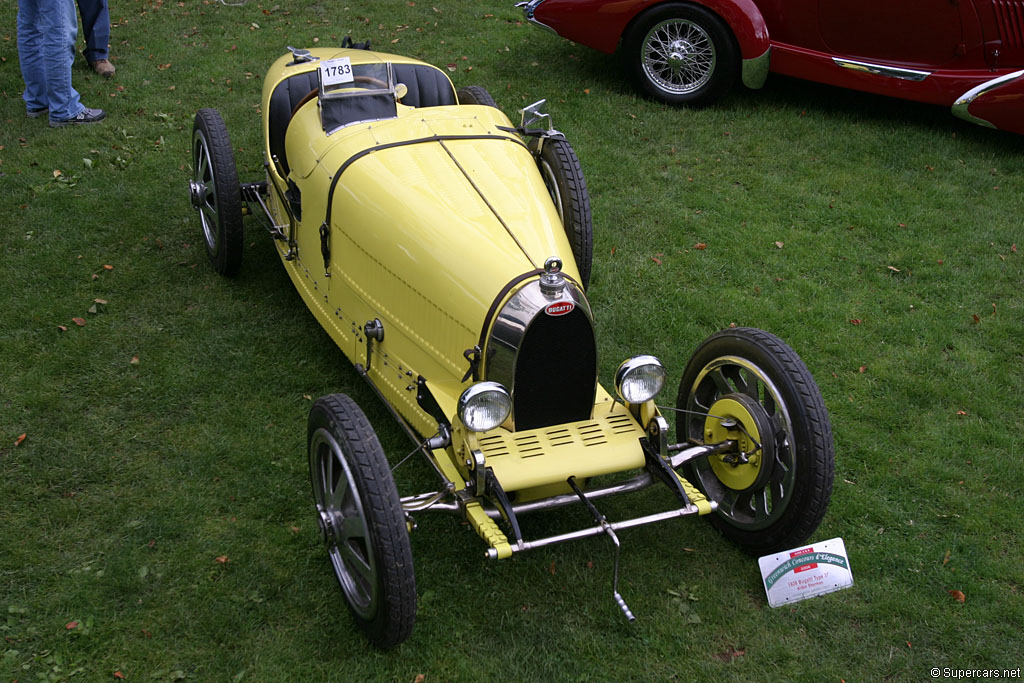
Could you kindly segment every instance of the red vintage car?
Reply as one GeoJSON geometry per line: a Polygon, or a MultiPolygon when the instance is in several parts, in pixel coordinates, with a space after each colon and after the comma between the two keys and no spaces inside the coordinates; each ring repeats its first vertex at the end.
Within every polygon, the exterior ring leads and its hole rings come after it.
{"type": "Polygon", "coordinates": [[[761,88],[770,72],[847,88],[950,107],[955,115],[981,125],[1024,134],[1024,0],[694,0],[682,3],[653,0],[532,0],[518,3],[529,21],[575,42],[610,54],[619,49],[638,86],[652,97],[673,104],[707,104],[729,91],[738,79],[749,88],[761,88]]]}

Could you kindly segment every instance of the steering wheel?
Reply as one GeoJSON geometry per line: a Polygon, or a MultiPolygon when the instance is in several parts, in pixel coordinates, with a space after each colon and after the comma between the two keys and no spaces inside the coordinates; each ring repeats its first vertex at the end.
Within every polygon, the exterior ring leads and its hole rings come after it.
{"type": "Polygon", "coordinates": [[[353,80],[356,83],[360,83],[369,84],[384,89],[388,89],[388,84],[380,79],[368,76],[355,76],[353,80]]]}

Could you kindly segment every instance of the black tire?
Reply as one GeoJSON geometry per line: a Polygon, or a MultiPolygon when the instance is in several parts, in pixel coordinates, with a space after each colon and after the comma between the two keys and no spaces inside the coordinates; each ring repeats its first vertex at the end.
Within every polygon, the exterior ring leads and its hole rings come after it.
{"type": "Polygon", "coordinates": [[[739,73],[739,52],[732,32],[717,14],[701,6],[679,3],[668,3],[654,8],[637,18],[627,31],[623,41],[623,55],[635,82],[642,91],[653,98],[670,104],[707,105],[726,94],[733,86],[739,73]]]}
{"type": "Polygon", "coordinates": [[[581,284],[584,290],[588,288],[591,275],[593,250],[593,232],[589,193],[578,158],[569,142],[561,138],[548,138],[540,140],[541,150],[536,156],[539,169],[560,217],[572,249],[573,256],[581,277],[581,284]]]}
{"type": "Polygon", "coordinates": [[[194,173],[190,188],[192,204],[199,211],[207,255],[217,273],[228,276],[237,274],[241,266],[243,241],[241,194],[230,137],[222,119],[217,110],[206,108],[198,111],[195,119],[192,140],[192,157],[194,173]]]}
{"type": "Polygon", "coordinates": [[[357,624],[373,644],[381,648],[395,647],[408,638],[414,626],[416,606],[415,578],[408,532],[398,493],[382,447],[364,414],[350,398],[341,393],[318,398],[309,413],[307,438],[311,480],[321,533],[337,578],[357,624]]]}
{"type": "Polygon", "coordinates": [[[499,108],[496,102],[490,94],[484,87],[478,86],[467,86],[457,90],[457,98],[459,104],[480,105],[499,108]]]}
{"type": "Polygon", "coordinates": [[[719,331],[704,341],[693,354],[682,376],[676,407],[689,412],[677,412],[677,439],[709,443],[724,441],[730,424],[706,416],[730,417],[742,427],[728,433],[747,449],[749,463],[736,463],[737,452],[716,455],[684,465],[686,477],[720,506],[709,520],[724,535],[751,553],[764,554],[794,547],[804,543],[818,527],[829,505],[834,473],[834,448],[829,417],[821,393],[804,363],[794,351],[777,336],[750,327],[719,331]]]}

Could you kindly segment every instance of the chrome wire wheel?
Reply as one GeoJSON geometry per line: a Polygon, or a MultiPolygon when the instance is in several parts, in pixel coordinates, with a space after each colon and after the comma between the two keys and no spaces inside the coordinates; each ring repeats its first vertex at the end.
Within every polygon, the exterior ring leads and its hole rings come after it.
{"type": "Polygon", "coordinates": [[[691,20],[675,18],[662,21],[654,25],[647,33],[641,45],[641,59],[643,71],[655,87],[672,95],[683,95],[692,93],[703,87],[711,80],[716,68],[717,54],[713,40],[705,28],[691,20]]]}
{"type": "Polygon", "coordinates": [[[371,543],[362,500],[349,466],[337,441],[327,429],[319,428],[314,432],[310,445],[311,477],[321,536],[325,544],[336,575],[350,606],[356,614],[365,619],[371,618],[375,612],[378,581],[376,559],[370,549],[371,543]]]}

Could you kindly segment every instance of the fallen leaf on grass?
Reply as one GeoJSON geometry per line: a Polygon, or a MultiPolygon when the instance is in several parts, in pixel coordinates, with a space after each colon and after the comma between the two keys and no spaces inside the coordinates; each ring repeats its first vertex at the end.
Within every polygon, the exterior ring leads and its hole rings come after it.
{"type": "Polygon", "coordinates": [[[889,265],[887,267],[890,271],[897,272],[901,272],[901,270],[893,266],[889,265]]]}
{"type": "Polygon", "coordinates": [[[27,433],[22,433],[15,439],[14,444],[15,447],[19,446],[24,442],[27,437],[27,433]]]}
{"type": "Polygon", "coordinates": [[[226,564],[230,561],[228,557],[229,556],[223,555],[215,558],[215,561],[222,564],[226,564]]]}
{"type": "Polygon", "coordinates": [[[967,412],[961,409],[962,410],[958,410],[956,414],[960,416],[964,416],[967,415],[967,412]]]}
{"type": "Polygon", "coordinates": [[[660,253],[656,256],[652,256],[651,259],[658,265],[662,265],[662,260],[658,257],[662,255],[660,253]]]}
{"type": "MultiPolygon", "coordinates": [[[[414,683],[423,683],[426,679],[425,675],[423,674],[417,674],[414,680],[414,683]]],[[[414,4],[415,3],[410,3],[410,5],[414,4]]]]}
{"type": "Polygon", "coordinates": [[[107,300],[96,298],[95,300],[94,298],[94,303],[101,305],[105,305],[109,302],[107,300]]]}
{"type": "Polygon", "coordinates": [[[707,244],[702,242],[697,242],[699,243],[694,244],[693,248],[699,250],[704,250],[707,248],[707,244]]]}
{"type": "Polygon", "coordinates": [[[944,556],[942,561],[942,565],[945,566],[950,560],[951,555],[951,551],[947,549],[944,556]]]}
{"type": "Polygon", "coordinates": [[[861,324],[862,323],[861,319],[854,318],[849,320],[850,323],[856,326],[861,324]]]}
{"type": "Polygon", "coordinates": [[[113,673],[114,678],[122,679],[122,680],[126,678],[125,674],[124,674],[119,670],[118,670],[113,673]]]}
{"type": "Polygon", "coordinates": [[[1017,253],[1018,249],[1016,243],[1012,244],[1010,249],[1011,253],[1017,253]]]}
{"type": "Polygon", "coordinates": [[[106,264],[104,266],[103,264],[103,269],[110,271],[114,270],[114,266],[106,264]]]}
{"type": "Polygon", "coordinates": [[[551,575],[555,575],[556,572],[555,565],[554,561],[552,561],[549,567],[549,571],[551,575]]]}
{"type": "Polygon", "coordinates": [[[86,323],[85,319],[79,317],[75,317],[71,319],[76,325],[80,326],[84,326],[87,324],[86,323]]]}
{"type": "Polygon", "coordinates": [[[966,597],[962,591],[958,590],[949,590],[948,593],[956,600],[961,603],[965,603],[966,597]]]}
{"type": "Polygon", "coordinates": [[[78,627],[79,623],[78,621],[72,621],[65,624],[65,628],[68,630],[72,630],[78,627]]]}
{"type": "Polygon", "coordinates": [[[774,244],[778,249],[782,249],[784,246],[784,242],[780,241],[776,241],[774,244]]]}
{"type": "Polygon", "coordinates": [[[139,365],[140,361],[138,355],[133,355],[129,362],[130,365],[139,365]]]}
{"type": "Polygon", "coordinates": [[[980,317],[976,314],[972,314],[972,319],[974,323],[980,323],[980,317]]]}
{"type": "Polygon", "coordinates": [[[741,656],[745,655],[745,650],[731,648],[724,652],[714,655],[714,657],[724,662],[729,662],[741,656]]]}

